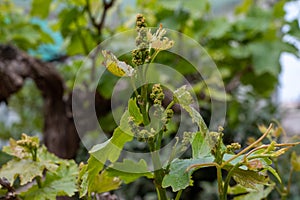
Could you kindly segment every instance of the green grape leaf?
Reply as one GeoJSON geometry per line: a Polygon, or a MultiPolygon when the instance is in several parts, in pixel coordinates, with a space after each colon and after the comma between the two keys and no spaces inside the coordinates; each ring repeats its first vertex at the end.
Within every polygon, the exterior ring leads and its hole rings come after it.
{"type": "Polygon", "coordinates": [[[79,173],[77,180],[77,184],[79,187],[79,196],[82,197],[86,194],[87,194],[88,190],[88,182],[87,180],[88,176],[87,169],[88,165],[86,164],[80,164],[79,167],[80,168],[79,173]]]}
{"type": "Polygon", "coordinates": [[[50,153],[44,145],[42,147],[38,149],[38,160],[41,164],[45,166],[45,167],[48,171],[52,171],[53,172],[57,170],[58,165],[65,164],[63,165],[68,165],[69,161],[67,160],[62,159],[58,157],[52,153],[50,153]]]}
{"type": "Polygon", "coordinates": [[[241,186],[243,185],[237,184],[232,187],[230,185],[227,192],[229,193],[228,194],[232,195],[236,195],[243,194],[253,191],[253,189],[251,189],[241,186]]]}
{"type": "Polygon", "coordinates": [[[192,104],[193,103],[193,99],[191,95],[187,89],[187,86],[185,85],[181,87],[174,91],[174,100],[177,104],[178,103],[183,106],[184,104],[184,106],[188,106],[192,104]]]}
{"type": "MultiPolygon", "coordinates": [[[[183,11],[189,11],[189,13],[187,14],[191,14],[191,17],[195,19],[199,18],[200,17],[210,9],[210,5],[209,1],[205,0],[199,1],[173,1],[171,4],[169,0],[165,0],[157,2],[158,5],[162,5],[165,9],[162,11],[169,10],[176,11],[177,9],[183,11]]],[[[178,13],[174,14],[172,12],[173,16],[170,16],[166,19],[169,19],[171,22],[171,19],[177,18],[178,13]]],[[[164,19],[168,16],[162,16],[164,17],[159,17],[164,19]]],[[[173,19],[173,24],[174,22],[174,20],[173,19]]],[[[179,21],[177,20],[175,20],[175,21],[179,21]]]]}
{"type": "MultiPolygon", "coordinates": [[[[243,161],[244,155],[242,155],[238,156],[238,157],[234,159],[229,162],[230,164],[224,166],[224,170],[225,168],[228,172],[230,170],[232,166],[234,166],[239,163],[243,161]]],[[[224,162],[228,161],[230,158],[231,160],[231,158],[236,156],[235,154],[231,154],[225,153],[223,156],[223,158],[224,162]]],[[[248,166],[243,165],[238,168],[245,170],[249,169],[246,167],[248,166]]]]}
{"type": "Polygon", "coordinates": [[[277,180],[281,183],[282,183],[282,181],[279,175],[275,169],[270,166],[266,166],[265,169],[266,170],[267,170],[274,175],[277,180]]]}
{"type": "Polygon", "coordinates": [[[87,191],[89,194],[92,192],[93,186],[98,179],[97,178],[98,175],[103,168],[106,161],[109,161],[113,163],[116,162],[125,144],[133,139],[133,133],[132,133],[128,123],[129,113],[127,110],[123,115],[120,122],[120,126],[117,128],[115,130],[112,137],[110,139],[103,143],[96,145],[89,151],[90,155],[87,168],[85,169],[88,174],[87,176],[81,176],[85,178],[82,181],[81,186],[88,184],[88,191],[81,190],[81,195],[85,195],[87,191]]]}
{"type": "Polygon", "coordinates": [[[140,111],[139,108],[136,103],[136,99],[135,98],[133,99],[131,98],[128,103],[128,109],[131,117],[132,116],[134,119],[135,123],[140,124],[143,122],[143,116],[140,111]]]}
{"type": "Polygon", "coordinates": [[[0,177],[5,177],[11,184],[12,185],[14,181],[17,177],[20,177],[20,184],[23,185],[27,183],[32,181],[35,177],[39,176],[42,177],[45,166],[42,164],[38,162],[33,162],[32,160],[28,159],[24,159],[20,160],[16,158],[9,161],[4,165],[2,167],[0,171],[0,177]]]}
{"type": "Polygon", "coordinates": [[[2,150],[4,152],[10,155],[21,159],[26,157],[30,157],[31,156],[30,153],[25,151],[24,148],[18,145],[17,144],[16,140],[15,140],[11,138],[10,139],[9,141],[10,145],[8,146],[4,146],[2,150]]]}
{"type": "Polygon", "coordinates": [[[113,190],[118,189],[121,184],[122,183],[120,179],[116,177],[113,177],[109,176],[107,171],[105,170],[98,174],[97,175],[94,184],[89,189],[94,192],[99,193],[107,192],[113,190]]]}
{"type": "Polygon", "coordinates": [[[113,176],[118,177],[124,181],[127,184],[134,181],[139,178],[143,176],[144,176],[150,179],[153,178],[153,173],[149,172],[146,161],[142,159],[138,162],[133,161],[128,159],[124,159],[123,162],[118,162],[114,163],[111,167],[107,169],[109,176],[113,176]]]}
{"type": "Polygon", "coordinates": [[[269,179],[268,177],[263,175],[258,172],[249,170],[244,170],[239,168],[234,171],[233,178],[237,183],[247,188],[257,189],[257,185],[264,185],[268,184],[269,179]]]}
{"type": "Polygon", "coordinates": [[[25,200],[47,200],[45,199],[55,200],[57,195],[58,196],[73,196],[77,190],[76,185],[76,178],[78,174],[78,169],[76,164],[74,161],[70,161],[69,160],[68,165],[60,165],[58,168],[55,172],[48,172],[46,175],[45,179],[42,184],[42,186],[40,189],[36,184],[27,191],[21,193],[21,196],[23,196],[25,200]]]}
{"type": "Polygon", "coordinates": [[[202,117],[198,111],[194,108],[190,106],[193,102],[193,99],[191,95],[187,89],[185,85],[174,91],[174,101],[180,104],[181,107],[188,112],[191,117],[193,122],[197,124],[199,128],[201,134],[206,135],[206,134],[208,131],[208,129],[202,117]]]}
{"type": "Polygon", "coordinates": [[[202,91],[206,94],[209,95],[210,98],[217,101],[229,101],[233,98],[229,95],[231,94],[226,94],[225,91],[220,90],[219,88],[209,87],[210,88],[206,88],[202,91]]]}
{"type": "Polygon", "coordinates": [[[279,74],[280,70],[280,64],[278,61],[281,54],[282,44],[281,42],[273,42],[265,41],[263,42],[254,42],[250,44],[249,45],[249,49],[252,55],[253,66],[255,74],[257,75],[261,75],[264,73],[269,73],[276,77],[279,74]],[[265,53],[268,52],[268,56],[266,58],[265,53]]]}
{"type": "Polygon", "coordinates": [[[165,111],[163,107],[157,104],[154,104],[149,111],[149,116],[151,120],[150,124],[148,126],[150,127],[150,131],[152,129],[156,131],[157,132],[161,130],[163,130],[162,129],[167,117],[167,113],[165,111]]]}
{"type": "Polygon", "coordinates": [[[259,199],[263,199],[267,198],[267,197],[272,191],[275,187],[274,185],[271,185],[265,188],[264,185],[258,185],[256,186],[257,190],[253,190],[248,193],[244,195],[241,195],[234,198],[234,200],[248,200],[259,199]]]}
{"type": "Polygon", "coordinates": [[[207,38],[215,39],[219,39],[225,36],[226,33],[230,31],[231,27],[231,23],[225,18],[218,18],[211,20],[207,25],[204,30],[205,34],[209,37],[207,38]]]}
{"type": "Polygon", "coordinates": [[[73,32],[70,27],[72,26],[73,22],[77,20],[77,19],[80,15],[80,11],[79,11],[78,7],[72,7],[74,6],[63,9],[59,14],[59,15],[60,31],[63,37],[69,36],[68,35],[73,33],[73,32]]]}
{"type": "Polygon", "coordinates": [[[273,7],[273,14],[275,17],[280,18],[284,17],[286,13],[285,12],[284,5],[285,7],[286,1],[287,0],[279,0],[273,7]]]}
{"type": "Polygon", "coordinates": [[[122,150],[125,143],[131,141],[133,137],[132,135],[125,132],[119,127],[115,129],[113,137],[107,141],[101,144],[96,145],[90,150],[90,154],[101,162],[104,163],[108,160],[112,162],[115,162],[118,158],[122,150]]]}
{"type": "Polygon", "coordinates": [[[31,158],[23,159],[15,158],[9,161],[4,165],[2,167],[0,171],[0,177],[6,177],[12,185],[16,177],[20,177],[20,184],[23,185],[27,183],[32,181],[35,177],[40,176],[41,178],[45,169],[49,171],[50,172],[56,172],[57,168],[61,165],[69,165],[69,161],[68,160],[64,160],[59,158],[53,154],[47,151],[46,147],[42,145],[42,147],[38,149],[38,160],[33,162],[31,158]]]}
{"type": "Polygon", "coordinates": [[[204,135],[207,135],[208,131],[208,129],[202,117],[198,111],[194,108],[190,106],[181,105],[183,108],[184,109],[188,112],[192,119],[192,121],[198,125],[200,133],[204,135]]]}
{"type": "Polygon", "coordinates": [[[54,40],[49,33],[44,32],[41,28],[39,29],[38,29],[40,37],[40,42],[43,43],[50,43],[54,44],[55,42],[54,40]]]}
{"type": "Polygon", "coordinates": [[[132,135],[128,135],[128,134],[122,131],[120,127],[116,128],[118,129],[115,129],[114,133],[111,139],[101,144],[95,145],[90,152],[91,157],[88,161],[88,171],[89,177],[88,175],[89,188],[93,185],[95,180],[95,176],[103,169],[104,163],[108,160],[112,162],[114,162],[118,159],[123,147],[124,146],[126,142],[128,142],[132,140],[132,135]]]}
{"type": "Polygon", "coordinates": [[[206,158],[192,159],[178,159],[173,161],[170,166],[170,170],[169,174],[166,175],[163,180],[162,185],[165,188],[171,186],[173,191],[175,192],[185,188],[193,184],[191,177],[192,173],[193,173],[194,169],[192,169],[188,171],[187,170],[188,167],[194,164],[200,164],[209,163],[213,162],[214,158],[215,157],[204,157],[206,158]]]}
{"type": "Polygon", "coordinates": [[[3,152],[21,159],[31,157],[31,152],[39,147],[39,139],[38,137],[34,137],[28,136],[27,135],[23,133],[21,139],[17,141],[13,139],[10,139],[10,145],[3,148],[3,152]]]}
{"type": "Polygon", "coordinates": [[[80,186],[80,191],[79,189],[80,195],[80,197],[82,197],[86,195],[88,192],[89,196],[92,191],[91,189],[95,183],[98,175],[101,170],[102,170],[104,166],[103,162],[101,162],[97,159],[91,155],[90,154],[90,158],[88,160],[88,164],[81,168],[79,175],[78,181],[80,186]]]}
{"type": "Polygon", "coordinates": [[[89,152],[93,157],[97,158],[100,162],[105,163],[107,159],[108,160],[111,160],[109,161],[114,162],[118,159],[119,155],[123,148],[125,144],[133,139],[133,133],[132,133],[128,123],[129,113],[127,110],[123,115],[120,122],[120,126],[117,128],[115,130],[112,137],[108,140],[105,142],[101,144],[95,145],[89,152]]]}
{"type": "MultiPolygon", "coordinates": [[[[228,50],[229,55],[236,59],[245,59],[249,57],[251,53],[248,47],[249,46],[242,45],[240,45],[236,47],[232,47],[228,50]]],[[[227,93],[226,95],[228,95],[227,93]]]]}
{"type": "Polygon", "coordinates": [[[274,92],[274,87],[275,89],[276,85],[278,82],[277,76],[275,76],[269,73],[265,73],[261,75],[257,75],[253,72],[248,72],[250,73],[246,73],[241,79],[241,82],[246,85],[252,85],[254,90],[255,90],[256,94],[258,94],[266,97],[270,95],[274,92]],[[263,85],[264,87],[261,86],[263,85]]]}
{"type": "Polygon", "coordinates": [[[243,1],[242,1],[241,5],[237,6],[235,10],[236,15],[237,14],[240,14],[247,13],[251,7],[252,5],[253,7],[253,0],[245,0],[243,1]]]}
{"type": "Polygon", "coordinates": [[[49,172],[56,172],[57,168],[61,165],[70,165],[68,160],[61,159],[49,152],[47,150],[45,146],[42,146],[38,148],[39,144],[39,139],[36,137],[32,137],[25,135],[27,134],[22,134],[22,138],[20,140],[16,141],[12,139],[10,141],[10,145],[3,148],[3,151],[16,157],[4,164],[0,170],[0,177],[6,177],[12,185],[15,180],[18,176],[20,179],[20,184],[23,185],[27,183],[32,181],[34,178],[39,176],[42,177],[45,170],[49,172]],[[33,162],[30,151],[35,149],[37,152],[37,160],[33,162]]]}
{"type": "Polygon", "coordinates": [[[42,1],[38,0],[33,0],[32,3],[31,9],[31,13],[29,13],[33,16],[36,16],[44,19],[44,18],[48,17],[49,12],[50,8],[50,3],[51,5],[52,0],[46,0],[42,1]]]}
{"type": "Polygon", "coordinates": [[[67,46],[66,50],[68,54],[68,55],[85,54],[86,54],[86,51],[83,46],[81,41],[81,37],[83,37],[84,38],[87,45],[87,49],[90,50],[92,50],[93,39],[90,33],[86,31],[83,29],[79,30],[70,32],[73,34],[70,36],[70,40],[67,46]]]}
{"type": "MultiPolygon", "coordinates": [[[[292,21],[288,23],[288,24],[290,28],[290,31],[289,29],[288,34],[293,36],[294,37],[299,38],[300,36],[299,27],[299,23],[297,19],[296,19],[292,21]]],[[[293,53],[297,55],[298,54],[294,51],[292,51],[293,53]]],[[[299,57],[298,55],[297,57],[299,57]]]]}
{"type": "Polygon", "coordinates": [[[266,157],[262,158],[261,158],[264,164],[267,165],[271,165],[273,163],[271,159],[266,157]]]}
{"type": "Polygon", "coordinates": [[[211,154],[211,148],[210,148],[208,140],[209,134],[205,134],[207,135],[205,137],[201,132],[197,132],[193,134],[191,139],[192,153],[192,157],[195,159],[203,157],[205,157],[211,154]]]}
{"type": "Polygon", "coordinates": [[[293,168],[294,171],[299,172],[300,170],[300,156],[297,156],[296,152],[294,150],[291,155],[291,164],[293,168]]]}

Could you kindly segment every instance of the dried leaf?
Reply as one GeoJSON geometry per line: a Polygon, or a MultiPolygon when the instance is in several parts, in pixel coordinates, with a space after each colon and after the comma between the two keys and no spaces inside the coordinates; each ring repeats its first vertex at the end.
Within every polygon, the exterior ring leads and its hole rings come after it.
{"type": "Polygon", "coordinates": [[[126,64],[125,62],[119,61],[115,55],[109,51],[103,50],[102,53],[105,59],[103,62],[103,64],[106,68],[109,71],[113,74],[119,77],[127,76],[132,77],[135,71],[132,66],[126,64]]]}

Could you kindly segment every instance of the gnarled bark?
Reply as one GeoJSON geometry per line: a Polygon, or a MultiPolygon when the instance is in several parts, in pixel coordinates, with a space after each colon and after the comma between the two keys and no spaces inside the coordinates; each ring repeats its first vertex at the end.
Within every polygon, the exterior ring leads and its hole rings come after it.
{"type": "Polygon", "coordinates": [[[42,61],[32,57],[16,48],[10,45],[0,45],[0,102],[3,101],[7,102],[7,100],[10,96],[18,91],[23,86],[25,79],[30,78],[33,80],[40,91],[44,100],[44,106],[43,110],[44,114],[44,141],[49,151],[54,153],[58,156],[64,158],[73,158],[76,154],[79,144],[79,138],[75,128],[71,111],[70,95],[66,98],[64,98],[64,81],[52,64],[43,62],[42,61]]]}

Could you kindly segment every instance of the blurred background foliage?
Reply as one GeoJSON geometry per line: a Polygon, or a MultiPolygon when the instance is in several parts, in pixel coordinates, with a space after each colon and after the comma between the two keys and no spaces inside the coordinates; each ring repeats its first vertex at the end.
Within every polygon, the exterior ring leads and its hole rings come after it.
{"type": "MultiPolygon", "coordinates": [[[[294,1],[284,0],[229,0],[225,1],[209,0],[198,1],[194,0],[110,0],[44,0],[18,1],[2,0],[0,4],[0,44],[12,44],[34,56],[54,64],[65,80],[66,94],[71,93],[77,71],[82,63],[82,58],[95,48],[95,46],[116,33],[134,28],[136,13],[143,13],[146,18],[148,26],[156,27],[160,24],[167,28],[184,33],[202,45],[216,64],[222,76],[228,96],[227,101],[227,112],[225,128],[225,137],[228,142],[235,141],[245,143],[249,136],[256,137],[260,134],[257,128],[257,124],[267,124],[273,119],[280,119],[276,91],[278,84],[278,77],[281,71],[280,55],[285,51],[299,57],[299,52],[293,40],[283,39],[288,36],[296,40],[300,39],[299,23],[297,19],[286,21],[284,6],[294,1]]],[[[9,137],[18,138],[22,132],[34,135],[41,135],[43,127],[43,121],[41,112],[43,104],[41,96],[34,83],[28,80],[22,90],[9,99],[6,106],[3,102],[0,106],[0,136],[2,145],[7,143],[9,137]]],[[[211,98],[222,101],[217,94],[210,96],[207,92],[195,89],[197,93],[203,116],[209,122],[211,98]]],[[[150,192],[154,189],[145,187],[140,190],[144,183],[143,179],[126,187],[128,192],[120,191],[129,199],[133,199],[133,195],[140,192],[140,196],[147,195],[151,198],[150,192]]],[[[113,77],[108,72],[99,83],[98,91],[104,99],[109,99],[116,79],[112,81],[113,77]]],[[[99,118],[101,125],[106,132],[112,131],[116,125],[111,114],[106,112],[99,118]]],[[[194,71],[185,67],[178,67],[177,70],[192,80],[194,71]]],[[[195,189],[208,190],[212,185],[200,181],[195,183],[195,189]]],[[[162,63],[172,64],[172,59],[163,54],[159,58],[162,63]]],[[[212,195],[208,192],[200,193],[201,197],[212,195]]],[[[84,159],[84,152],[80,150],[79,155],[84,159]]],[[[180,66],[185,63],[177,63],[176,66],[180,66]]]]}

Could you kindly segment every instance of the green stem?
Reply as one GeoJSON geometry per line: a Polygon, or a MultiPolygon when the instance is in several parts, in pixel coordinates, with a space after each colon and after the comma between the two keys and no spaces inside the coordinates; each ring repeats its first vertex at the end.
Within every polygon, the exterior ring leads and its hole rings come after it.
{"type": "Polygon", "coordinates": [[[42,180],[40,176],[35,177],[36,180],[38,185],[38,188],[42,188],[42,180]]]}
{"type": "Polygon", "coordinates": [[[172,100],[169,104],[165,110],[165,111],[169,109],[175,104],[174,100],[172,100]]]}
{"type": "Polygon", "coordinates": [[[229,171],[224,182],[223,195],[223,199],[226,199],[227,197],[227,193],[229,185],[229,183],[231,179],[231,176],[232,178],[234,172],[238,167],[242,165],[240,162],[239,164],[237,164],[229,170],[229,171]]]}
{"type": "Polygon", "coordinates": [[[149,66],[154,60],[156,56],[157,56],[160,51],[159,50],[155,50],[155,52],[154,52],[150,61],[146,66],[143,74],[144,80],[146,80],[146,77],[149,66]]]}
{"type": "MultiPolygon", "coordinates": [[[[33,162],[36,162],[37,160],[37,149],[35,148],[36,149],[31,149],[31,153],[33,162]]],[[[38,177],[35,177],[35,179],[37,183],[39,188],[42,188],[42,180],[40,176],[36,176],[38,177]]]]}
{"type": "Polygon", "coordinates": [[[289,175],[288,183],[286,191],[285,198],[290,194],[290,190],[292,181],[292,176],[294,169],[293,171],[293,167],[291,167],[289,175]]]}
{"type": "MultiPolygon", "coordinates": [[[[166,189],[162,187],[162,182],[165,175],[165,173],[161,163],[158,151],[160,149],[162,137],[163,135],[163,131],[159,131],[153,140],[149,140],[148,143],[151,154],[154,170],[154,181],[159,200],[168,200],[167,196],[166,189]]],[[[140,104],[141,112],[143,116],[144,126],[147,126],[150,122],[149,116],[148,113],[148,84],[146,78],[147,73],[149,66],[153,61],[157,55],[159,51],[155,51],[150,62],[149,62],[143,70],[142,69],[138,70],[138,75],[142,85],[141,88],[141,95],[140,104]]]]}
{"type": "Polygon", "coordinates": [[[149,63],[147,63],[146,67],[139,70],[138,71],[139,74],[138,75],[142,85],[141,90],[142,101],[141,104],[141,110],[143,117],[144,121],[144,125],[148,125],[150,123],[147,110],[147,102],[148,104],[147,98],[147,94],[148,86],[147,79],[146,77],[149,66],[154,60],[156,56],[157,56],[160,51],[159,50],[155,50],[154,54],[153,54],[151,59],[149,63]],[[143,69],[145,70],[142,70],[143,69]]]}
{"type": "Polygon", "coordinates": [[[222,167],[217,163],[213,162],[214,163],[211,163],[195,164],[190,166],[185,170],[187,171],[191,170],[193,168],[197,168],[208,167],[215,166],[217,170],[217,179],[218,185],[219,199],[222,200],[226,200],[227,198],[227,191],[224,190],[222,175],[222,167]]]}
{"type": "MultiPolygon", "coordinates": [[[[148,99],[147,92],[148,88],[148,84],[144,82],[146,81],[145,80],[143,76],[143,72],[142,68],[139,68],[138,71],[137,78],[139,81],[141,86],[141,90],[140,95],[141,93],[140,99],[138,99],[139,104],[140,106],[141,112],[143,116],[143,121],[145,126],[149,124],[150,123],[148,113],[147,107],[148,99]]],[[[132,83],[133,85],[133,80],[132,83]]]]}
{"type": "Polygon", "coordinates": [[[149,124],[150,122],[148,114],[147,105],[148,101],[147,103],[147,94],[148,84],[146,84],[141,87],[141,96],[142,98],[140,103],[141,109],[141,110],[143,117],[144,124],[145,126],[149,124]]]}
{"type": "MultiPolygon", "coordinates": [[[[262,149],[267,149],[272,145],[270,144],[265,144],[267,145],[262,145],[253,149],[247,153],[244,157],[244,160],[256,151],[262,149]]],[[[289,143],[275,144],[272,146],[277,147],[282,147],[289,148],[300,144],[299,142],[295,142],[297,143],[289,143]]],[[[271,155],[268,157],[273,157],[275,156],[271,156],[272,154],[263,154],[267,156],[269,155],[271,155]]],[[[279,156],[277,156],[274,157],[278,157],[279,156]]]]}
{"type": "Polygon", "coordinates": [[[175,200],[180,200],[181,195],[183,190],[180,190],[177,194],[175,200]]]}
{"type": "MultiPolygon", "coordinates": [[[[281,182],[279,187],[276,186],[275,188],[277,192],[278,192],[281,197],[281,200],[285,200],[286,199],[286,195],[285,186],[283,182],[281,182]]],[[[282,176],[278,165],[278,161],[277,159],[273,159],[274,167],[277,172],[278,173],[281,178],[282,176]]]]}
{"type": "Polygon", "coordinates": [[[159,200],[165,200],[169,199],[167,197],[166,191],[163,187],[162,189],[162,181],[165,175],[162,166],[158,152],[158,151],[155,150],[155,145],[154,141],[149,141],[149,146],[151,153],[152,160],[154,169],[154,181],[159,200]]]}
{"type": "Polygon", "coordinates": [[[143,69],[141,66],[140,66],[138,66],[136,67],[137,71],[137,80],[139,81],[139,85],[144,85],[143,69]]]}
{"type": "MultiPolygon", "coordinates": [[[[249,160],[247,161],[259,158],[270,158],[277,157],[272,154],[263,154],[261,155],[254,155],[250,157],[249,156],[247,160],[249,160]]],[[[243,159],[244,161],[247,159],[243,159]]]]}
{"type": "Polygon", "coordinates": [[[217,179],[218,185],[219,199],[222,200],[227,200],[227,194],[228,193],[224,192],[224,189],[222,177],[222,170],[221,172],[222,168],[219,166],[216,167],[217,171],[217,179]]]}
{"type": "Polygon", "coordinates": [[[35,163],[37,160],[37,149],[31,149],[31,153],[32,159],[35,163]]]}
{"type": "Polygon", "coordinates": [[[161,146],[161,143],[163,135],[163,130],[160,130],[158,134],[157,133],[156,143],[155,150],[159,150],[161,146]]]}
{"type": "Polygon", "coordinates": [[[179,138],[177,137],[175,137],[176,141],[172,148],[172,150],[170,154],[166,169],[167,173],[169,170],[171,162],[175,159],[175,158],[177,151],[176,152],[177,145],[179,141],[179,138]]]}
{"type": "Polygon", "coordinates": [[[190,165],[186,170],[186,172],[194,168],[200,168],[209,167],[213,167],[213,166],[217,168],[219,167],[220,168],[222,167],[216,163],[212,162],[213,163],[209,163],[197,164],[190,165]]]}
{"type": "Polygon", "coordinates": [[[134,82],[133,77],[131,77],[130,80],[132,86],[135,94],[136,96],[137,98],[138,96],[138,94],[136,86],[134,82]]]}

